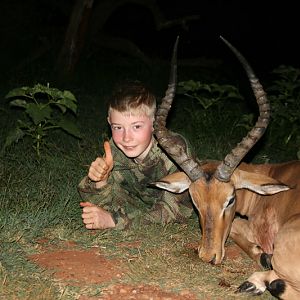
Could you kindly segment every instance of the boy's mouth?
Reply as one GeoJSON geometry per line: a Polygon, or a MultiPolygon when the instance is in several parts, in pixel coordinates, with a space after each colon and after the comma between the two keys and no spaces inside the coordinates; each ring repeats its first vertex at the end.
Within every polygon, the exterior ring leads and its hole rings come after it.
{"type": "Polygon", "coordinates": [[[135,146],[124,146],[123,144],[123,148],[126,150],[131,151],[129,150],[133,150],[137,147],[135,146]]]}

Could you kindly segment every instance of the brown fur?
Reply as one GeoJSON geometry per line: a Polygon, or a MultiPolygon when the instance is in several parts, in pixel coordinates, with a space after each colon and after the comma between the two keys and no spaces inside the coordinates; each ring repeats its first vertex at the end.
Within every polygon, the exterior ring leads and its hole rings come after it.
{"type": "MultiPolygon", "coordinates": [[[[233,174],[230,183],[211,182],[209,189],[204,192],[203,182],[195,182],[195,186],[190,188],[195,203],[200,213],[203,235],[199,252],[200,257],[204,260],[220,263],[225,255],[222,251],[229,229],[232,223],[230,235],[235,242],[253,259],[259,263],[261,254],[265,252],[273,255],[271,262],[274,270],[264,272],[254,273],[248,280],[258,287],[265,286],[265,281],[279,279],[285,280],[286,289],[283,294],[278,296],[282,299],[300,299],[300,260],[299,256],[300,242],[300,160],[281,164],[257,165],[242,164],[233,174]],[[291,186],[290,190],[271,195],[260,195],[245,188],[236,190],[236,204],[227,212],[228,218],[219,218],[222,205],[232,186],[236,189],[240,183],[240,170],[251,172],[249,176],[253,182],[257,176],[267,175],[281,183],[291,186]],[[232,212],[237,212],[246,217],[232,219],[232,212]],[[208,235],[207,227],[211,228],[208,235]],[[216,247],[206,247],[212,244],[216,247]],[[210,231],[213,225],[214,230],[210,231]],[[197,194],[196,190],[201,192],[197,194]],[[206,219],[209,214],[209,220],[206,219]]],[[[249,180],[245,176],[242,180],[249,180]]]]}
{"type": "MultiPolygon", "coordinates": [[[[278,298],[291,300],[300,299],[300,259],[299,255],[300,243],[300,161],[293,161],[288,163],[255,165],[242,163],[233,173],[229,182],[223,182],[212,176],[203,176],[194,182],[190,181],[185,173],[179,172],[168,177],[167,184],[163,179],[154,185],[175,192],[181,192],[188,188],[194,203],[199,213],[202,235],[199,247],[199,257],[204,261],[219,265],[225,257],[225,243],[229,235],[253,260],[260,264],[262,252],[272,255],[271,263],[274,270],[262,272],[256,272],[247,279],[254,287],[253,294],[260,294],[268,288],[279,279],[284,289],[270,291],[278,298]]],[[[213,174],[219,163],[214,162],[200,165],[205,174],[213,174]]],[[[241,287],[239,291],[247,291],[241,287]]]]}

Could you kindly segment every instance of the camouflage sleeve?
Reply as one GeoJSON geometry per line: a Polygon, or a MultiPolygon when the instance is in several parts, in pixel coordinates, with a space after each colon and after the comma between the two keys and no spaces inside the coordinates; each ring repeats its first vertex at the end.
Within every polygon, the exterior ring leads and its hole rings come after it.
{"type": "MultiPolygon", "coordinates": [[[[95,182],[91,181],[87,176],[82,179],[77,188],[80,195],[83,201],[88,201],[110,212],[113,218],[116,225],[115,229],[122,229],[127,228],[130,222],[126,214],[122,211],[122,207],[120,206],[113,205],[114,201],[113,200],[113,195],[116,193],[113,193],[113,187],[115,190],[113,183],[108,182],[105,186],[99,189],[95,188],[95,182]]],[[[118,192],[121,196],[123,193],[118,186],[118,192]]]]}
{"type": "Polygon", "coordinates": [[[175,194],[165,191],[164,190],[161,200],[156,203],[148,213],[146,217],[146,222],[154,223],[158,223],[165,224],[173,222],[181,223],[186,221],[191,216],[193,212],[193,208],[192,203],[189,197],[188,191],[181,194],[175,194]]]}
{"type": "MultiPolygon", "coordinates": [[[[183,222],[190,217],[194,211],[192,202],[190,197],[188,191],[186,191],[180,194],[177,194],[166,191],[164,191],[161,198],[156,202],[152,208],[148,213],[146,217],[146,222],[159,223],[166,224],[172,222],[183,222]]],[[[170,160],[165,160],[165,164],[168,170],[168,174],[171,174],[179,170],[177,168],[170,160]]],[[[193,153],[192,148],[190,143],[182,136],[182,137],[186,144],[187,151],[191,156],[193,153]]]]}
{"type": "Polygon", "coordinates": [[[109,202],[109,198],[111,194],[110,192],[111,188],[111,184],[108,184],[101,188],[102,189],[97,189],[95,185],[95,182],[91,181],[86,175],[80,182],[77,189],[83,201],[88,201],[94,204],[98,205],[100,201],[104,198],[107,199],[106,202],[109,202]]]}

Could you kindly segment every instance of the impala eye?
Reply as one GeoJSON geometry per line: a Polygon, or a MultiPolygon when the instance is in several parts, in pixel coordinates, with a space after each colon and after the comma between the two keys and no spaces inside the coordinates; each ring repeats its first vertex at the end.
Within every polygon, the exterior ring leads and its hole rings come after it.
{"type": "Polygon", "coordinates": [[[224,208],[227,208],[233,205],[235,201],[235,197],[233,196],[229,198],[224,204],[224,208]]]}

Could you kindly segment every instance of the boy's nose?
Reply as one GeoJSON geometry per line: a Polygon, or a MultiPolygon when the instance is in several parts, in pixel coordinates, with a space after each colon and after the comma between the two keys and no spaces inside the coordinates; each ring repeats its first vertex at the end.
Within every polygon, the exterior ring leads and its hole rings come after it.
{"type": "Polygon", "coordinates": [[[131,140],[132,140],[132,135],[130,131],[131,130],[125,130],[123,136],[123,141],[127,142],[131,140]]]}

